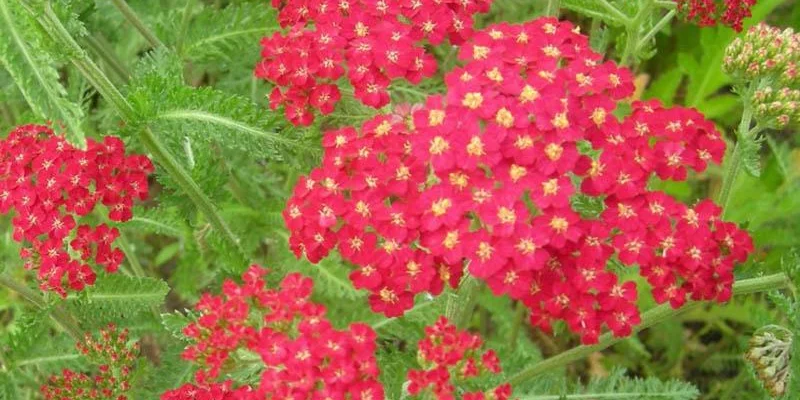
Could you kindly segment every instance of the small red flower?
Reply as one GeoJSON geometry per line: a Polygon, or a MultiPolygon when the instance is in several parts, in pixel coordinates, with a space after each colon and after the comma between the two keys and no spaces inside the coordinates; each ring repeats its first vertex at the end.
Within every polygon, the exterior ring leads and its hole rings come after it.
{"type": "Polygon", "coordinates": [[[93,234],[89,225],[80,224],[81,218],[92,212],[99,201],[109,210],[108,219],[117,222],[125,222],[132,217],[133,199],[145,200],[149,194],[147,177],[154,169],[149,159],[140,155],[125,155],[124,143],[119,138],[105,137],[101,143],[88,139],[86,150],[76,149],[46,126],[26,125],[15,128],[0,144],[0,212],[15,211],[13,238],[31,251],[25,251],[26,269],[38,269],[41,288],[66,296],[67,291],[79,291],[94,283],[96,275],[89,263],[101,266],[108,272],[116,272],[124,257],[121,250],[111,247],[119,234],[117,229],[101,224],[93,234]],[[74,236],[68,246],[80,254],[80,260],[74,260],[69,254],[66,239],[74,236]]]}

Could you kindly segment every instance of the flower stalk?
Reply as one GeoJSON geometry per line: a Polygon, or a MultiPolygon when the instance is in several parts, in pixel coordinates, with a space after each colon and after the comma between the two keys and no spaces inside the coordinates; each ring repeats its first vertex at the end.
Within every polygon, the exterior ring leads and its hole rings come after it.
{"type": "MultiPolygon", "coordinates": [[[[0,274],[0,285],[18,294],[27,301],[38,308],[43,310],[47,310],[48,306],[44,298],[6,273],[0,274]]],[[[80,340],[82,337],[81,331],[73,320],[71,316],[66,313],[61,307],[55,307],[50,310],[49,315],[53,321],[57,323],[61,328],[75,340],[80,340]]]]}
{"type": "Polygon", "coordinates": [[[124,17],[147,41],[152,47],[156,48],[165,47],[165,45],[158,38],[155,34],[154,35],[141,20],[133,9],[129,6],[125,0],[112,0],[112,2],[124,17]]]}
{"type": "MultiPolygon", "coordinates": [[[[526,382],[539,375],[562,367],[575,361],[585,358],[590,354],[607,348],[626,339],[626,337],[615,337],[609,332],[600,337],[597,344],[578,346],[542,361],[512,376],[507,382],[513,386],[526,382]]],[[[733,288],[733,295],[743,295],[772,290],[782,289],[790,286],[791,282],[788,276],[783,273],[779,273],[761,277],[741,280],[734,283],[733,288]]],[[[642,314],[641,324],[633,328],[633,334],[685,313],[705,303],[703,302],[689,301],[680,308],[674,309],[667,303],[653,308],[642,314]]]]}
{"type": "Polygon", "coordinates": [[[470,275],[466,275],[462,281],[457,292],[448,300],[445,313],[446,317],[459,329],[464,329],[469,322],[481,285],[479,281],[474,277],[470,275]]]}
{"type": "Polygon", "coordinates": [[[743,140],[749,140],[752,135],[757,134],[757,128],[752,130],[750,129],[753,117],[753,110],[751,102],[745,99],[743,116],[737,131],[737,141],[733,149],[726,167],[724,176],[723,185],[718,197],[717,202],[722,208],[722,217],[724,217],[729,205],[731,198],[732,190],[741,170],[743,157],[742,144],[743,140]]]}

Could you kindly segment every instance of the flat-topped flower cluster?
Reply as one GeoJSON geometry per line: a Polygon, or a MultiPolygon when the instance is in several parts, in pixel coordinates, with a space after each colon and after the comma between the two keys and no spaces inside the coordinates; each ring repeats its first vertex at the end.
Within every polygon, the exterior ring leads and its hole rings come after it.
{"type": "Polygon", "coordinates": [[[321,165],[299,181],[284,213],[294,253],[316,263],[334,249],[357,268],[350,277],[355,287],[369,290],[372,309],[394,317],[411,308],[417,293],[439,294],[446,284],[457,285],[464,269],[484,281],[498,295],[507,294],[530,307],[532,323],[549,330],[551,320],[563,320],[588,343],[595,342],[604,325],[617,335],[628,335],[639,322],[634,282],[623,282],[606,266],[611,262],[637,266],[650,283],[656,300],[678,307],[687,299],[724,301],[730,298],[734,264],[745,260],[753,247],[749,236],[733,224],[720,221],[720,209],[708,200],[689,207],[660,192],[647,189],[652,178],[685,180],[689,171],[704,171],[710,162],[720,163],[726,146],[713,124],[693,109],[663,107],[655,101],[633,103],[630,114],[619,120],[617,105],[634,91],[630,72],[591,50],[587,38],[569,23],[543,18],[520,25],[498,24],[476,33],[459,51],[463,66],[446,74],[447,95],[430,97],[407,121],[381,114],[359,126],[328,131],[323,140],[325,155],[321,165]],[[598,216],[581,215],[571,203],[578,196],[599,198],[605,207],[598,216]]]}
{"type": "Polygon", "coordinates": [[[272,6],[279,10],[279,23],[287,30],[286,34],[279,32],[262,40],[262,59],[255,69],[255,75],[276,85],[270,97],[271,108],[284,106],[287,119],[295,125],[310,125],[314,119],[314,110],[328,115],[342,96],[336,81],[345,76],[354,89],[354,96],[366,105],[379,108],[389,103],[388,85],[395,79],[403,79],[415,84],[435,73],[437,69],[436,59],[425,49],[424,45],[438,45],[447,40],[457,46],[471,36],[474,14],[488,11],[492,0],[350,0],[342,1],[320,0],[272,0],[272,6]]]}
{"type": "Polygon", "coordinates": [[[45,400],[94,400],[98,399],[117,400],[128,400],[127,392],[131,389],[130,379],[141,347],[138,342],[130,342],[127,329],[119,330],[115,325],[111,324],[104,329],[99,330],[101,335],[97,338],[86,332],[83,342],[76,343],[77,350],[92,363],[97,365],[97,371],[93,374],[65,369],[58,375],[51,376],[47,383],[41,387],[41,393],[45,400]]]}
{"type": "Polygon", "coordinates": [[[678,10],[685,14],[685,18],[689,21],[695,22],[701,26],[712,26],[719,23],[729,26],[737,31],[741,31],[743,27],[743,20],[751,15],[751,9],[755,5],[757,0],[677,0],[677,4],[678,10]]]}
{"type": "Polygon", "coordinates": [[[124,222],[132,218],[132,206],[135,199],[145,200],[148,196],[148,176],[153,170],[153,165],[145,155],[125,155],[124,143],[118,138],[109,135],[100,142],[88,139],[86,151],[76,148],[60,136],[56,136],[50,126],[27,125],[16,128],[0,143],[0,214],[14,211],[13,226],[13,240],[23,243],[22,258],[26,260],[26,268],[37,270],[41,288],[66,296],[68,290],[79,291],[94,283],[96,274],[90,263],[102,267],[108,272],[116,272],[124,257],[122,251],[112,246],[119,233],[117,229],[104,224],[93,226],[78,223],[101,205],[107,209],[107,216],[111,221],[124,222]]]}
{"type": "Polygon", "coordinates": [[[305,399],[332,398],[383,399],[383,388],[377,379],[379,372],[375,356],[377,336],[369,326],[355,323],[344,330],[335,330],[325,316],[326,308],[310,301],[313,285],[311,279],[298,274],[288,274],[277,289],[266,288],[264,278],[267,270],[253,264],[242,276],[243,282],[240,286],[229,279],[224,283],[221,296],[204,294],[195,309],[201,314],[197,321],[185,328],[184,333],[192,342],[184,351],[183,357],[200,365],[195,377],[197,384],[189,384],[164,394],[161,399],[227,398],[247,399],[282,398],[305,399]],[[265,367],[261,374],[260,385],[254,386],[245,385],[234,388],[231,382],[215,383],[224,365],[237,350],[247,351],[258,356],[265,367]]]}
{"type": "MultiPolygon", "coordinates": [[[[456,384],[487,374],[497,374],[501,372],[500,362],[493,350],[482,351],[483,340],[478,336],[458,329],[444,317],[440,317],[434,324],[425,328],[425,338],[418,343],[418,359],[423,365],[423,369],[413,369],[408,372],[408,391],[410,395],[425,398],[429,394],[440,400],[456,399],[456,384]]],[[[478,391],[463,393],[461,397],[465,400],[508,400],[513,390],[508,383],[486,391],[478,391]]]]}

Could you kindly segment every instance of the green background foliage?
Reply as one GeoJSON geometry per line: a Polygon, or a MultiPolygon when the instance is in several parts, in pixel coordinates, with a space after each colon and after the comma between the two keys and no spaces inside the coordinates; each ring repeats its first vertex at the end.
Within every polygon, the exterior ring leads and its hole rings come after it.
{"type": "MultiPolygon", "coordinates": [[[[150,129],[216,209],[239,241],[235,247],[187,197],[179,181],[160,167],[152,179],[153,199],[137,206],[133,220],[120,226],[126,261],[120,274],[99,276],[97,286],[63,300],[44,295],[42,307],[31,306],[16,292],[0,289],[0,399],[34,399],[44,378],[65,368],[86,369],[87,361],[74,349],[74,341],[50,318],[55,312],[70,315],[82,330],[91,331],[111,322],[128,328],[143,343],[142,362],[132,382],[134,399],[150,399],[191,379],[193,366],[179,358],[184,342],[179,331],[196,316],[190,310],[203,291],[218,292],[222,280],[238,276],[251,261],[270,267],[272,283],[288,272],[299,271],[315,279],[314,300],[325,304],[336,327],[359,321],[371,324],[380,336],[379,360],[389,399],[402,399],[405,370],[416,365],[414,350],[425,326],[442,314],[452,291],[434,299],[418,298],[416,307],[402,318],[387,319],[369,312],[365,293],[355,290],[348,280],[349,268],[335,254],[316,265],[295,258],[288,250],[286,231],[280,213],[297,177],[309,171],[322,156],[319,140],[326,127],[361,122],[375,113],[346,95],[332,115],[318,119],[310,129],[296,129],[267,107],[268,84],[256,80],[251,72],[260,54],[259,39],[280,29],[268,0],[130,0],[128,4],[161,43],[146,40],[109,0],[50,1],[59,20],[117,88],[133,112],[126,117],[70,63],[79,55],[55,45],[42,20],[46,0],[0,0],[0,137],[18,124],[60,121],[59,130],[78,146],[88,137],[120,135],[132,151],[147,152],[138,135],[150,129]]],[[[725,305],[704,305],[580,361],[557,369],[515,389],[520,399],[759,399],[768,397],[742,358],[751,332],[767,324],[779,324],[800,332],[794,300],[776,294],[739,297],[725,305]]],[[[639,12],[647,0],[495,0],[491,12],[478,18],[479,27],[501,21],[525,22],[560,4],[560,14],[590,35],[593,47],[629,64],[637,76],[637,97],[697,108],[716,122],[731,142],[742,111],[741,101],[732,90],[733,81],[720,70],[724,49],[738,34],[726,27],[701,28],[671,19],[656,30],[666,11],[639,12]]],[[[785,271],[795,277],[798,260],[790,257],[800,241],[800,136],[790,127],[747,146],[746,173],[735,184],[727,217],[749,228],[758,247],[752,261],[737,270],[740,278],[785,271]]],[[[528,326],[512,300],[493,296],[483,288],[468,325],[499,353],[505,371],[498,382],[531,364],[577,345],[579,341],[559,326],[552,337],[528,326]]],[[[722,184],[722,168],[712,168],[681,183],[653,181],[653,185],[688,203],[717,194],[722,184]]],[[[747,24],[764,20],[776,26],[800,28],[800,4],[792,0],[760,0],[747,24]]],[[[0,272],[34,288],[33,277],[23,270],[11,235],[10,216],[0,216],[0,272]]],[[[440,75],[414,87],[401,82],[392,86],[393,103],[414,103],[445,89],[440,75]]],[[[446,45],[433,50],[444,69],[453,67],[455,49],[446,45]]],[[[575,199],[581,212],[596,212],[597,205],[586,199],[575,199]]],[[[642,310],[654,306],[653,299],[642,296],[642,310]]],[[[229,376],[242,377],[253,371],[233,369],[229,376]]],[[[645,282],[629,271],[627,278],[645,282]]]]}

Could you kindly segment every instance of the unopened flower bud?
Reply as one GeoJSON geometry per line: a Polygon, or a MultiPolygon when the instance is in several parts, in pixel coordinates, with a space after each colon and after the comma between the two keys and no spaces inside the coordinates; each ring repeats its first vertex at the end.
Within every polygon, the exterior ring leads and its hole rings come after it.
{"type": "Polygon", "coordinates": [[[745,35],[734,40],[727,48],[723,62],[723,69],[736,78],[743,81],[749,81],[762,78],[774,78],[780,86],[792,87],[798,85],[797,64],[800,59],[800,36],[791,29],[781,30],[764,24],[760,24],[751,28],[745,35]]]}
{"type": "Polygon", "coordinates": [[[800,90],[795,89],[783,88],[779,90],[774,90],[771,86],[755,91],[751,99],[754,106],[755,114],[755,118],[763,125],[772,127],[781,128],[793,123],[800,121],[800,90]]]}

